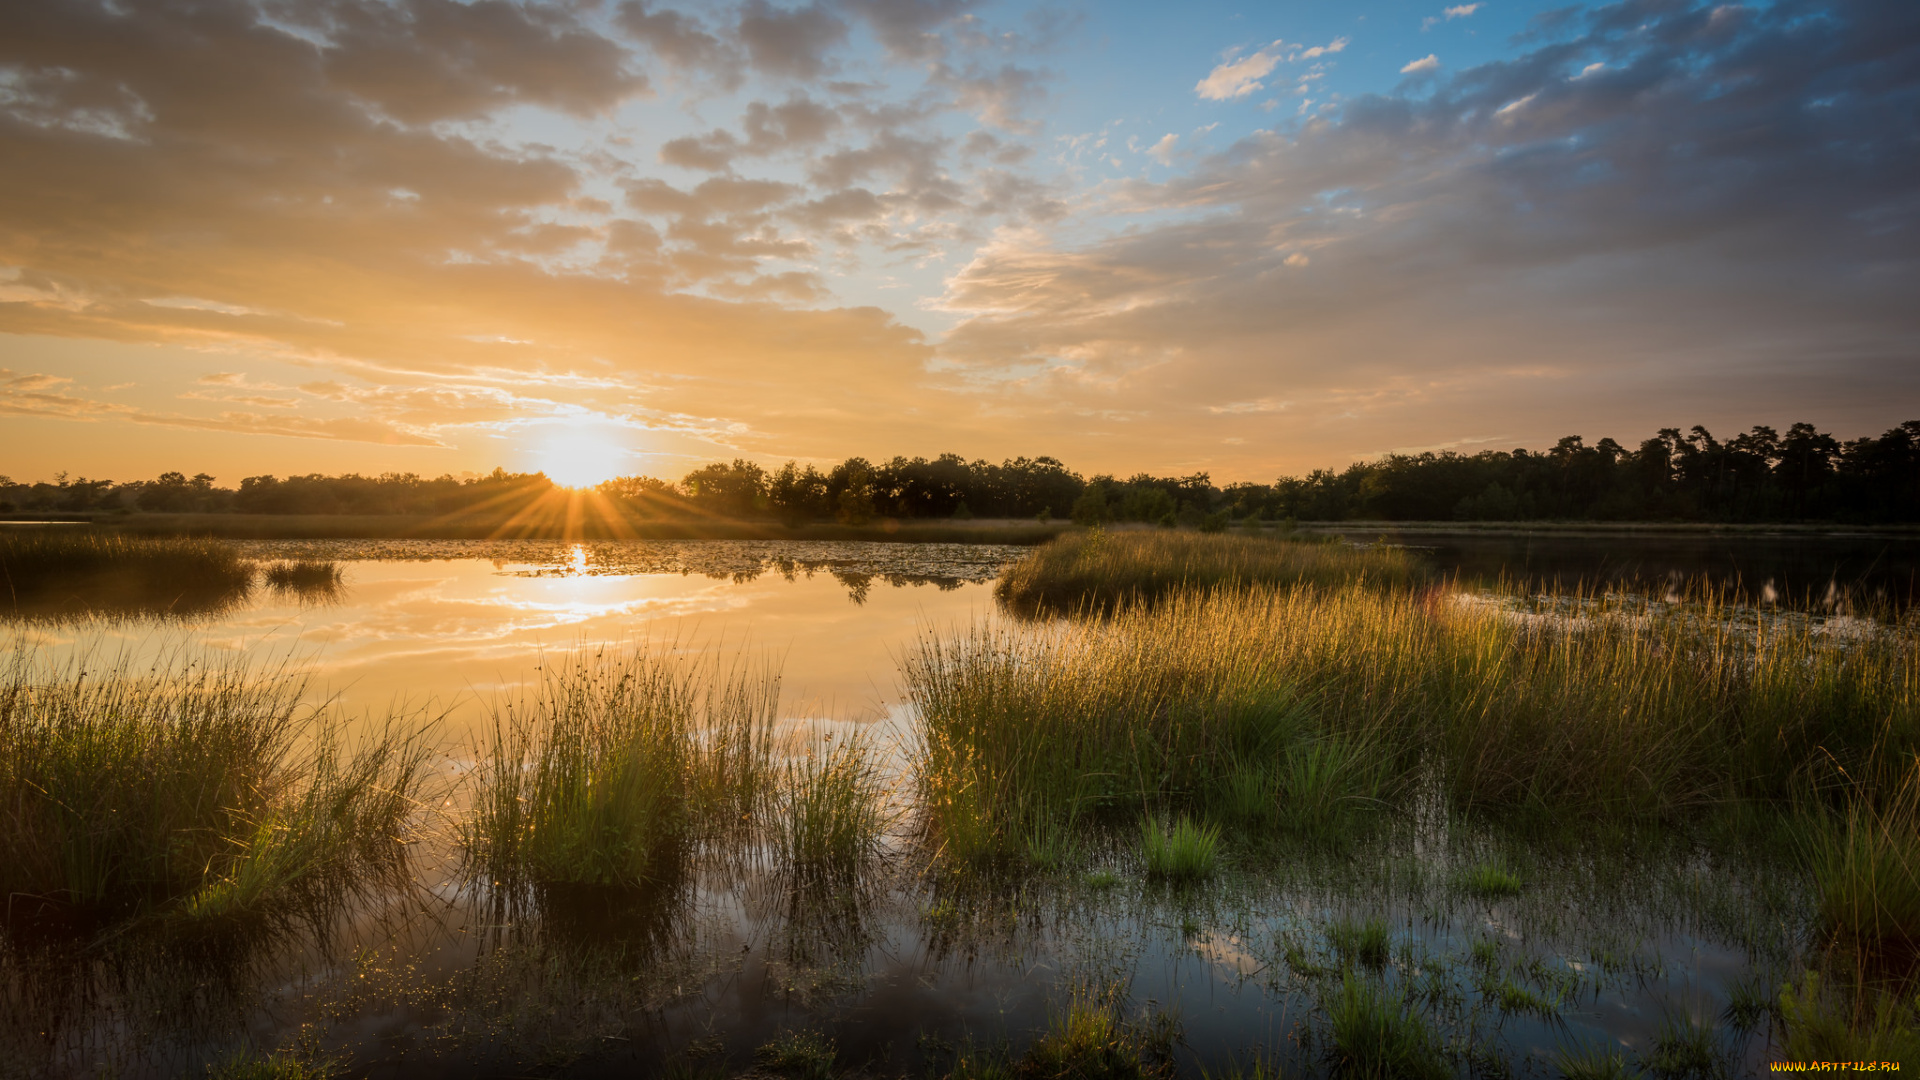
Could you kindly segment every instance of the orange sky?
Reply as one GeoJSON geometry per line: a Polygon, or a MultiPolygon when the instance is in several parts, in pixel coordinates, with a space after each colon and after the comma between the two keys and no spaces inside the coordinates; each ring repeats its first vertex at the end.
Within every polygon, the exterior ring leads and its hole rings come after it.
{"type": "Polygon", "coordinates": [[[336,0],[295,5],[59,2],[11,12],[0,49],[0,471],[18,480],[209,471],[229,485],[253,473],[530,470],[680,475],[707,459],[1054,455],[1083,472],[1211,472],[1217,481],[1260,480],[1400,449],[1542,446],[1563,433],[1635,441],[1665,426],[1815,423],[1850,438],[1920,415],[1912,104],[1920,85],[1912,13],[1901,5],[1836,4],[1811,23],[1787,9],[1623,4],[1568,12],[1376,5],[1246,20],[1227,7],[1067,9],[945,0],[683,5],[336,0]]]}

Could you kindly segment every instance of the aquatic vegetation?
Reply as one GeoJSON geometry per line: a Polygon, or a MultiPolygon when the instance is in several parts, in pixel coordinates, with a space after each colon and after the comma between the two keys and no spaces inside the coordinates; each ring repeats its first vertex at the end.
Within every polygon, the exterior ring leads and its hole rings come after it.
{"type": "Polygon", "coordinates": [[[1328,586],[1358,581],[1377,586],[1408,586],[1424,581],[1427,575],[1415,556],[1401,548],[1349,546],[1344,543],[1173,531],[1112,531],[1097,529],[1063,535],[1037,548],[1004,570],[994,591],[1001,600],[1016,610],[1053,612],[1108,611],[1132,602],[1153,603],[1177,592],[1241,586],[1314,584],[1328,586]]]}
{"type": "Polygon", "coordinates": [[[1915,759],[1904,785],[1880,807],[1863,795],[1843,812],[1823,815],[1811,823],[1806,854],[1812,871],[1822,924],[1835,941],[1868,960],[1903,974],[1920,959],[1920,758],[1915,759]]]}
{"type": "Polygon", "coordinates": [[[348,743],[335,716],[300,705],[304,683],[286,670],[257,671],[211,658],[175,658],[146,670],[84,656],[65,668],[43,662],[21,646],[6,659],[0,687],[0,888],[15,899],[11,911],[75,909],[111,919],[162,917],[181,926],[322,920],[345,903],[409,888],[407,849],[425,776],[426,734],[391,721],[348,743]]]}
{"type": "Polygon", "coordinates": [[[1220,831],[1217,825],[1199,825],[1183,815],[1167,830],[1149,816],[1140,820],[1141,854],[1149,876],[1179,881],[1192,881],[1211,876],[1215,868],[1220,831]]]}
{"type": "Polygon", "coordinates": [[[1365,979],[1349,974],[1343,979],[1337,993],[1325,1004],[1332,1047],[1329,1057],[1341,1077],[1363,1077],[1372,1080],[1436,1080],[1453,1075],[1429,1029],[1421,1017],[1365,979]]]}
{"type": "Polygon", "coordinates": [[[832,1039],[819,1032],[797,1030],[788,1032],[754,1050],[754,1060],[759,1069],[768,1074],[799,1080],[830,1080],[837,1050],[832,1039]]]}
{"type": "Polygon", "coordinates": [[[888,781],[879,768],[869,737],[857,730],[836,739],[830,734],[814,740],[785,764],[776,793],[777,808],[772,825],[783,862],[792,872],[804,877],[841,881],[853,878],[875,856],[888,819],[884,803],[888,781]]]}
{"type": "Polygon", "coordinates": [[[1031,1043],[1024,1055],[1013,1064],[1012,1074],[1025,1080],[1139,1080],[1174,1076],[1170,1053],[1176,1031],[1163,1015],[1147,1025],[1128,1024],[1116,1015],[1111,1004],[1099,1002],[1086,995],[1075,994],[1065,1011],[1054,1016],[1048,1029],[1031,1043]]]}
{"type": "Polygon", "coordinates": [[[87,610],[187,613],[214,608],[244,596],[254,581],[254,568],[232,545],[213,539],[185,537],[140,537],[97,533],[83,528],[0,529],[0,603],[26,613],[58,613],[87,610]]]}
{"type": "Polygon", "coordinates": [[[1373,969],[1383,968],[1389,960],[1390,932],[1385,920],[1378,917],[1370,917],[1362,921],[1356,921],[1350,917],[1340,917],[1328,927],[1328,943],[1343,963],[1357,963],[1373,969]]]}
{"type": "Polygon", "coordinates": [[[338,563],[331,560],[302,557],[268,563],[262,569],[262,578],[268,587],[276,590],[310,595],[330,593],[339,590],[343,581],[343,572],[338,563]]]}
{"type": "Polygon", "coordinates": [[[1258,587],[1175,594],[1154,607],[1125,607],[1106,618],[1027,625],[1001,623],[924,637],[903,668],[924,728],[915,763],[928,833],[951,855],[997,857],[1037,819],[1147,804],[1251,805],[1261,771],[1275,775],[1279,821],[1311,834],[1335,827],[1337,809],[1381,802],[1430,776],[1457,809],[1507,808],[1552,816],[1578,812],[1629,819],[1672,819],[1690,809],[1746,799],[1781,805],[1821,777],[1845,776],[1828,797],[1897,787],[1890,764],[1920,750],[1920,635],[1903,626],[1838,645],[1806,620],[1776,619],[1738,625],[1710,609],[1660,612],[1608,607],[1604,597],[1578,609],[1517,618],[1498,604],[1460,604],[1441,593],[1345,587],[1258,587]]]}
{"type": "Polygon", "coordinates": [[[1725,1055],[1718,1043],[1715,1025],[1685,1015],[1669,1013],[1663,1017],[1651,1045],[1642,1062],[1646,1069],[1655,1076],[1664,1078],[1713,1077],[1725,1074],[1725,1055]]]}
{"type": "Polygon", "coordinates": [[[1617,1048],[1594,1046],[1583,1046],[1576,1049],[1562,1047],[1555,1052],[1553,1062],[1567,1080],[1630,1080],[1642,1074],[1628,1064],[1625,1054],[1617,1048]]]}
{"type": "Polygon", "coordinates": [[[1478,864],[1468,869],[1460,877],[1460,886],[1466,891],[1479,897],[1491,899],[1518,895],[1523,888],[1521,878],[1501,861],[1491,861],[1478,864]]]}
{"type": "Polygon", "coordinates": [[[212,1080],[323,1080],[336,1074],[336,1070],[327,1063],[310,1061],[288,1053],[264,1054],[241,1052],[209,1067],[207,1076],[212,1080]]]}
{"type": "Polygon", "coordinates": [[[774,789],[772,730],[778,699],[778,675],[771,670],[674,661],[643,647],[587,649],[548,661],[538,692],[495,713],[494,734],[474,771],[474,811],[461,828],[461,845],[470,875],[510,890],[520,885],[642,887],[679,875],[700,840],[750,833],[774,789]]]}
{"type": "Polygon", "coordinates": [[[1920,995],[1915,995],[1911,986],[1886,988],[1881,992],[1847,993],[1812,970],[1806,972],[1800,986],[1788,985],[1781,989],[1779,1003],[1785,1034],[1782,1045],[1785,1057],[1797,1060],[1844,1061],[1920,1061],[1920,995]]]}

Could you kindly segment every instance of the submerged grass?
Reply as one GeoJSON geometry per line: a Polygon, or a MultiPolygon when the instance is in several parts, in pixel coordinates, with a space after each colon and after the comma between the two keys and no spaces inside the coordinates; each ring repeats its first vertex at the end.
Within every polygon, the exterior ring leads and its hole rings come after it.
{"type": "Polygon", "coordinates": [[[1426,573],[1412,553],[1396,547],[1358,547],[1335,541],[1153,531],[1111,531],[1098,529],[1064,535],[1037,548],[1002,572],[995,594],[1015,610],[1029,612],[1107,611],[1132,602],[1154,602],[1178,592],[1233,586],[1317,584],[1334,585],[1360,580],[1375,586],[1408,586],[1426,580],[1426,573]]]}
{"type": "Polygon", "coordinates": [[[425,775],[425,734],[391,721],[349,746],[332,715],[301,706],[302,681],[284,669],[262,672],[208,658],[159,663],[148,670],[85,658],[55,668],[17,646],[0,673],[0,890],[12,898],[10,913],[106,920],[161,918],[183,926],[321,921],[346,902],[408,887],[407,845],[425,775]]]}
{"type": "MultiPolygon", "coordinates": [[[[587,649],[548,661],[543,682],[535,694],[496,713],[493,738],[481,755],[475,778],[474,812],[462,828],[462,846],[470,875],[511,891],[523,885],[645,887],[677,878],[699,842],[750,832],[775,788],[771,752],[779,679],[772,670],[673,660],[670,649],[587,649]]],[[[816,839],[828,848],[837,842],[830,833],[816,839]]]]}

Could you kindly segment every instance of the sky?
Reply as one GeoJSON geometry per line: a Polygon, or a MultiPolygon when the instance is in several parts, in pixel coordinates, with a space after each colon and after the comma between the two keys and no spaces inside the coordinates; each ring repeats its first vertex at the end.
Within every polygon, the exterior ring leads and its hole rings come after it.
{"type": "Polygon", "coordinates": [[[1054,456],[1079,471],[1260,481],[1396,452],[1538,448],[1570,433],[1632,444],[1663,427],[1703,424],[1719,435],[1806,420],[1848,438],[1920,417],[1920,3],[1908,3],[1282,3],[997,3],[984,0],[748,0],[738,3],[457,0],[0,0],[0,472],[19,480],[208,472],[227,485],[253,474],[536,470],[581,484],[619,473],[677,477],[708,460],[1054,456]]]}

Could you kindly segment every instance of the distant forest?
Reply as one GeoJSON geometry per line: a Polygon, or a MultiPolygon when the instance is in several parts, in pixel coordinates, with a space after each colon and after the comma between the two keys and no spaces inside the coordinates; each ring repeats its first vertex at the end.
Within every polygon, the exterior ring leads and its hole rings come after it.
{"type": "MultiPolygon", "coordinates": [[[[1566,436],[1550,449],[1401,455],[1259,483],[1213,484],[1206,472],[1182,477],[1079,475],[1052,457],[1018,458],[996,464],[952,455],[873,462],[853,457],[826,471],[790,462],[772,472],[744,459],[705,465],[676,482],[638,475],[600,484],[597,493],[640,516],[772,519],[796,525],[829,519],[855,525],[878,519],[1065,518],[1084,524],[1126,521],[1218,527],[1235,520],[1523,521],[1530,520],[1895,523],[1920,521],[1920,421],[1910,421],[1881,435],[1842,442],[1808,424],[1794,424],[1784,436],[1763,425],[1723,442],[1703,428],[1663,429],[1631,450],[1608,438],[1588,446],[1580,436],[1566,436]]],[[[511,512],[549,493],[555,487],[543,474],[496,471],[486,476],[424,478],[413,474],[249,476],[235,489],[216,486],[211,476],[164,473],[156,479],[123,483],[61,476],[52,483],[17,483],[0,475],[0,512],[107,512],[422,515],[511,512]]]]}

